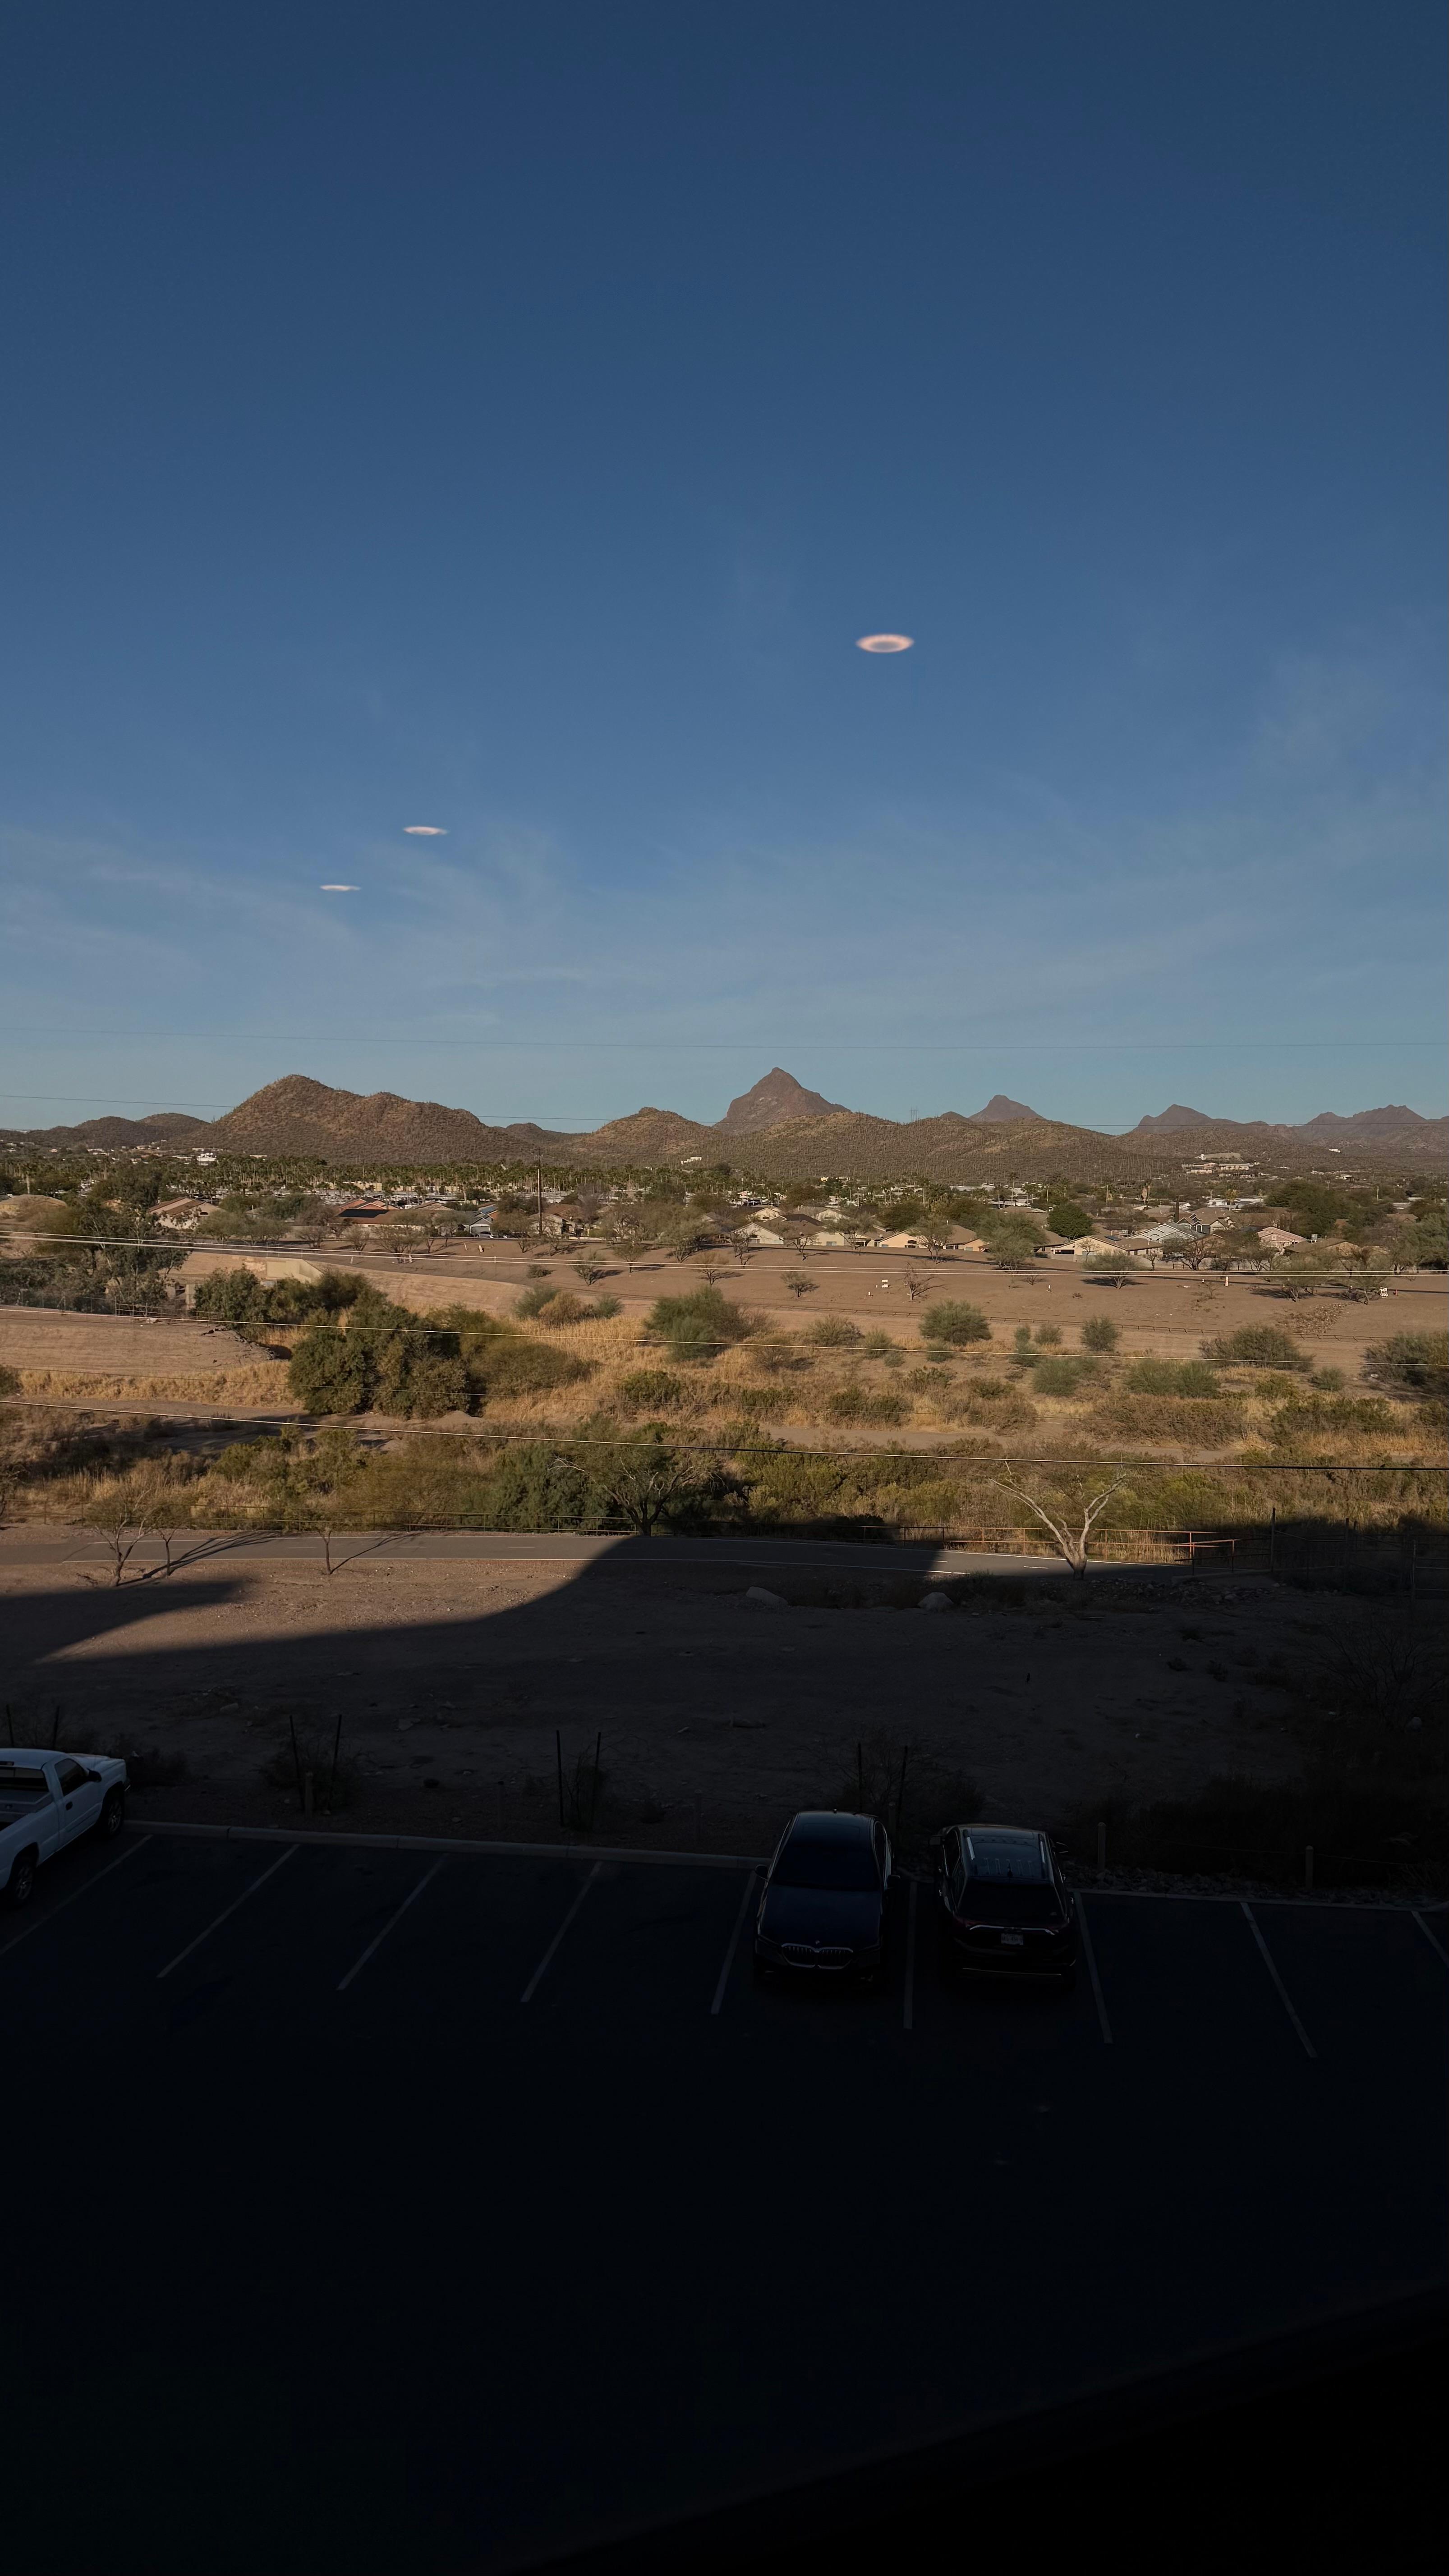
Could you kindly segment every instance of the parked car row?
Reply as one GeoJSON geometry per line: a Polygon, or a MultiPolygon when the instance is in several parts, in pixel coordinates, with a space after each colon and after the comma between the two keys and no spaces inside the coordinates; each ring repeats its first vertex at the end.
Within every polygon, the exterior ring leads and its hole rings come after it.
{"type": "MultiPolygon", "coordinates": [[[[754,1971],[764,1979],[797,1975],[872,1982],[884,1975],[897,1930],[896,1875],[889,1837],[879,1818],[843,1811],[805,1811],[791,1821],[772,1856],[755,1920],[754,1971]]],[[[948,1828],[934,1838],[936,1927],[942,1966],[952,1978],[985,1975],[1048,1978],[1067,1990],[1075,1983],[1078,1951],[1077,1909],[1050,1837],[1038,1829],[970,1823],[948,1828]]]]}

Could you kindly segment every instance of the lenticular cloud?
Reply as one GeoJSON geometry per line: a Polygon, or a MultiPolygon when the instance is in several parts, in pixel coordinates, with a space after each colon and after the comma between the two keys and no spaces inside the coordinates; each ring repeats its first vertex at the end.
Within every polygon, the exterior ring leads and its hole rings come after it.
{"type": "Polygon", "coordinates": [[[440,827],[424,825],[412,825],[403,827],[406,833],[413,836],[434,837],[446,837],[446,827],[440,827]]]}

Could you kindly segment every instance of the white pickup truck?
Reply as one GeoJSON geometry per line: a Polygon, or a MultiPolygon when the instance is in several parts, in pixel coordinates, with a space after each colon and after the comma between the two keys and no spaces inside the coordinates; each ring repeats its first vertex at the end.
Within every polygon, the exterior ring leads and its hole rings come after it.
{"type": "Polygon", "coordinates": [[[113,1755],[78,1757],[40,1749],[0,1747],[0,1888],[12,1906],[24,1905],[32,1893],[38,1868],[66,1845],[89,1832],[109,1841],[119,1834],[125,1819],[126,1764],[113,1755]]]}

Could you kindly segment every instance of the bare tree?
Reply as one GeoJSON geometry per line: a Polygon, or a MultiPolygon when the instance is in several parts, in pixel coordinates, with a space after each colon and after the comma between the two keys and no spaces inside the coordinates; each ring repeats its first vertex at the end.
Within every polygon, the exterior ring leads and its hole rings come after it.
{"type": "Polygon", "coordinates": [[[903,1280],[909,1300],[914,1304],[929,1295],[935,1283],[920,1272],[911,1264],[907,1264],[903,1280]]]}
{"type": "Polygon", "coordinates": [[[783,1284],[787,1286],[798,1300],[817,1289],[819,1283],[803,1271],[792,1271],[784,1274],[783,1284]]]}
{"type": "Polygon", "coordinates": [[[1092,1478],[1074,1478],[1077,1490],[1069,1499],[1054,1494],[1048,1502],[1040,1499],[1015,1477],[1008,1462],[1007,1471],[994,1480],[1002,1489],[1022,1501],[1048,1531],[1061,1557],[1077,1577],[1085,1574],[1091,1533],[1108,1505],[1127,1479],[1119,1474],[1095,1492],[1087,1490],[1092,1478]]]}
{"type": "Polygon", "coordinates": [[[742,1272],[754,1256],[757,1247],[745,1239],[743,1235],[737,1234],[731,1238],[730,1249],[742,1272]]]}

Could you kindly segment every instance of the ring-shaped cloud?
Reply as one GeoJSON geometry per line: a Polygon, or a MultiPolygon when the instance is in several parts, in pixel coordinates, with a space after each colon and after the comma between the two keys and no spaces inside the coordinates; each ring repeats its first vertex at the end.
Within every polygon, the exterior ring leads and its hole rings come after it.
{"type": "Polygon", "coordinates": [[[914,639],[906,635],[891,633],[876,633],[856,639],[858,649],[871,654],[894,654],[906,651],[913,647],[914,639]]]}

